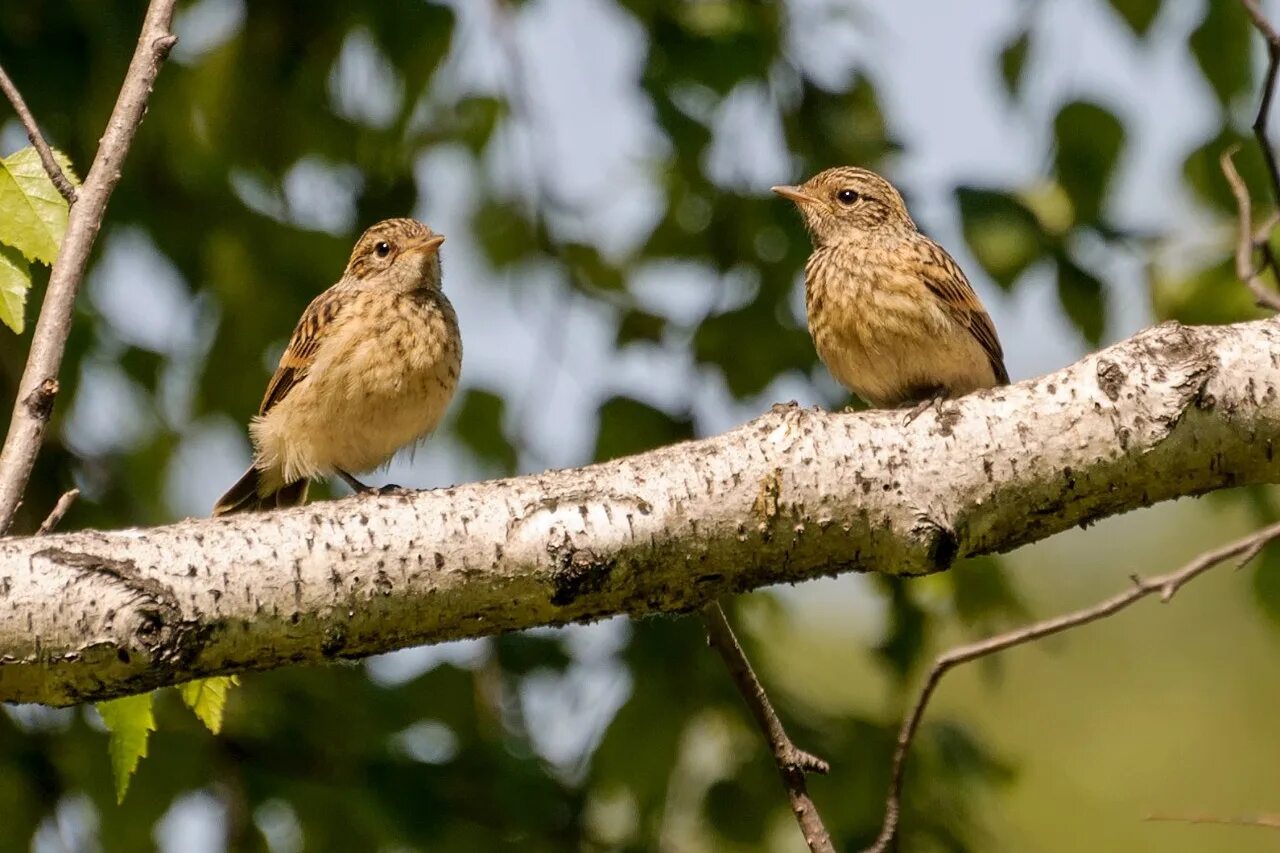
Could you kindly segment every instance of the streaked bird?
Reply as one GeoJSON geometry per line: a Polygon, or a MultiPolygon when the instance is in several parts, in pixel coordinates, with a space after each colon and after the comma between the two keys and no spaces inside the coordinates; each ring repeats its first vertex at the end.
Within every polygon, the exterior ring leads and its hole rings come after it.
{"type": "Polygon", "coordinates": [[[875,408],[916,404],[915,415],[930,403],[1009,382],[995,327],[962,270],[945,250],[918,230],[896,188],[878,174],[858,167],[836,167],[822,172],[798,186],[775,186],[773,192],[796,203],[812,239],[813,249],[805,268],[807,323],[820,358],[840,383],[875,408]]]}
{"type": "Polygon", "coordinates": [[[256,454],[251,468],[214,506],[214,515],[295,505],[304,502],[309,479],[338,475],[359,492],[368,488],[352,475],[384,465],[398,449],[416,443],[436,428],[458,384],[462,347],[455,310],[442,291],[439,249],[445,238],[413,219],[389,219],[373,225],[357,240],[341,280],[313,300],[303,314],[271,380],[250,430],[256,454]]]}

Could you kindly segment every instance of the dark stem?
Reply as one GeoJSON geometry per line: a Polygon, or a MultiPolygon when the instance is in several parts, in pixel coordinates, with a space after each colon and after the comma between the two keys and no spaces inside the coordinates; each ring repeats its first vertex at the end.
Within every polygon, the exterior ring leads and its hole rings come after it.
{"type": "Polygon", "coordinates": [[[906,760],[926,708],[943,675],[953,667],[1101,619],[1108,617],[1153,594],[1159,593],[1162,602],[1168,602],[1182,586],[1209,569],[1235,556],[1255,557],[1265,545],[1280,537],[1280,523],[1275,523],[1228,544],[1202,554],[1174,572],[1146,579],[1132,575],[1132,588],[1090,607],[1042,621],[971,644],[956,647],[937,658],[901,728],[891,766],[890,782],[881,834],[866,853],[885,853],[890,850],[900,824],[901,798],[906,760]]]}
{"type": "Polygon", "coordinates": [[[788,737],[764,689],[739,643],[719,603],[713,602],[704,607],[702,613],[707,631],[709,644],[719,653],[733,680],[770,747],[792,809],[809,849],[815,853],[834,853],[835,849],[829,835],[807,790],[806,773],[829,773],[827,762],[796,747],[788,737]]]}
{"type": "Polygon", "coordinates": [[[38,153],[43,166],[53,184],[71,206],[77,201],[77,192],[74,186],[66,176],[57,162],[50,147],[44,138],[34,117],[19,90],[2,67],[0,67],[0,88],[12,105],[26,131],[29,140],[38,153]]]}

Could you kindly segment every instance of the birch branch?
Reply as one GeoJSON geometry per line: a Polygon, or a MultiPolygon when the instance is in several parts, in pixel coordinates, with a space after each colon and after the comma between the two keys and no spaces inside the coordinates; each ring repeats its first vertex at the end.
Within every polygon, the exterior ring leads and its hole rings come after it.
{"type": "Polygon", "coordinates": [[[80,532],[0,541],[0,700],[63,704],[107,698],[210,675],[374,654],[413,645],[612,616],[693,610],[726,593],[856,570],[916,574],[945,570],[961,557],[1008,550],[1122,511],[1231,486],[1280,480],[1280,324],[1268,320],[1222,327],[1157,326],[1052,375],[949,402],[905,425],[900,411],[839,414],[782,406],[732,432],[598,465],[400,496],[361,496],[268,514],[192,520],[158,528],[80,532]]]}

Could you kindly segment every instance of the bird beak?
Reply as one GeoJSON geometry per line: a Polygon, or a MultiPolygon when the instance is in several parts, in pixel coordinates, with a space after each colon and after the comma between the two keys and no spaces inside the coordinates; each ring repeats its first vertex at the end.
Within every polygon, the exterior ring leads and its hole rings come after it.
{"type": "Polygon", "coordinates": [[[436,234],[411,247],[410,251],[419,251],[425,254],[431,254],[436,253],[445,241],[445,236],[436,234]]]}
{"type": "Polygon", "coordinates": [[[804,192],[797,186],[775,186],[771,188],[772,192],[797,204],[808,203],[818,203],[818,199],[804,192]]]}

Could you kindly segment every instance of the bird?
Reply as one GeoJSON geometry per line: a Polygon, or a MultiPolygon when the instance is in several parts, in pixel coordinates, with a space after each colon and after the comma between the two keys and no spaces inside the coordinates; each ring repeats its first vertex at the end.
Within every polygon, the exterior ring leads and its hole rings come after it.
{"type": "Polygon", "coordinates": [[[943,248],[918,230],[899,191],[889,181],[868,169],[845,165],[823,171],[797,186],[774,186],[771,191],[796,204],[814,245],[805,267],[805,290],[808,327],[819,357],[837,381],[873,408],[913,407],[908,422],[932,405],[981,389],[1008,384],[1009,380],[995,326],[959,265],[943,248]]]}
{"type": "Polygon", "coordinates": [[[214,516],[303,504],[310,479],[337,475],[358,492],[373,491],[351,473],[372,470],[386,463],[400,448],[415,444],[437,427],[458,385],[463,348],[455,309],[441,289],[442,273],[439,250],[445,238],[414,219],[396,218],[374,223],[357,239],[341,279],[314,299],[302,314],[249,428],[255,450],[253,464],[214,506],[214,516]]]}

